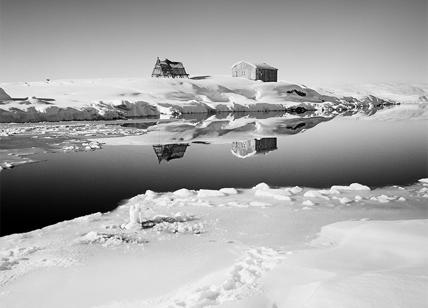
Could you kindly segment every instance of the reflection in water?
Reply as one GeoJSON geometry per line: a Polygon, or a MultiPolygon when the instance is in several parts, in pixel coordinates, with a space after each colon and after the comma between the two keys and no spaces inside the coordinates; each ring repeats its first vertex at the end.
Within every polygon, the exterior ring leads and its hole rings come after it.
{"type": "MultiPolygon", "coordinates": [[[[189,119],[174,122],[166,121],[135,123],[128,123],[128,126],[147,129],[147,133],[137,137],[142,144],[152,144],[154,136],[162,135],[163,142],[152,145],[159,162],[182,158],[190,143],[201,143],[205,144],[216,143],[232,143],[231,151],[234,156],[241,158],[247,158],[259,154],[266,154],[277,149],[277,138],[272,136],[293,135],[298,134],[311,129],[321,123],[333,120],[338,114],[336,110],[334,115],[325,112],[320,115],[316,112],[292,115],[281,112],[280,114],[272,112],[244,113],[229,113],[219,114],[203,119],[189,119]],[[174,143],[174,141],[179,141],[187,143],[174,143]]],[[[358,109],[354,110],[346,110],[340,115],[349,116],[357,113],[370,114],[374,113],[380,108],[373,108],[369,110],[358,109]]]]}
{"type": "Polygon", "coordinates": [[[187,147],[190,145],[188,144],[166,144],[162,145],[153,145],[153,148],[158,158],[158,162],[161,163],[161,161],[166,160],[164,161],[169,161],[173,159],[179,159],[183,157],[187,147]]]}
{"type": "Polygon", "coordinates": [[[159,123],[156,121],[151,121],[149,122],[137,122],[125,123],[121,124],[121,126],[126,127],[142,129],[146,129],[159,123]]]}
{"type": "Polygon", "coordinates": [[[242,118],[238,119],[232,118],[225,120],[219,120],[216,118],[210,118],[198,124],[194,125],[184,122],[179,122],[159,123],[154,130],[148,130],[146,134],[137,137],[140,144],[152,144],[160,162],[164,160],[168,161],[172,159],[182,158],[189,143],[200,144],[209,144],[213,143],[232,144],[232,153],[237,157],[244,158],[252,156],[256,154],[265,154],[277,149],[277,137],[285,135],[294,135],[308,130],[323,122],[329,121],[334,118],[316,117],[299,117],[291,118],[279,117],[264,119],[242,118]],[[174,141],[187,142],[185,143],[174,143],[174,141]],[[153,145],[155,139],[157,144],[153,145]]]}
{"type": "MultiPolygon", "coordinates": [[[[268,154],[268,153],[278,149],[277,144],[277,138],[273,137],[269,138],[261,138],[242,141],[235,141],[232,143],[232,147],[231,151],[234,156],[241,158],[247,158],[259,154],[268,154]]],[[[183,158],[186,150],[189,144],[158,144],[153,146],[155,153],[158,158],[158,162],[167,161],[183,158]]]]}
{"type": "Polygon", "coordinates": [[[198,144],[210,144],[215,143],[232,144],[231,152],[235,157],[246,158],[258,154],[265,154],[277,149],[277,142],[276,137],[299,134],[312,129],[319,124],[334,120],[336,116],[371,115],[387,106],[372,107],[345,109],[338,108],[330,110],[328,106],[322,110],[306,112],[300,114],[285,112],[249,112],[221,113],[210,115],[202,113],[198,114],[183,115],[182,120],[176,121],[170,120],[144,120],[128,122],[120,125],[130,127],[144,129],[145,133],[137,136],[132,140],[134,144],[147,145],[152,145],[159,162],[182,158],[190,143],[198,144]]]}
{"type": "Polygon", "coordinates": [[[243,141],[236,141],[232,143],[232,147],[231,151],[234,156],[241,158],[247,158],[257,154],[266,154],[272,151],[277,150],[277,138],[261,138],[259,139],[255,139],[243,141]]]}
{"type": "Polygon", "coordinates": [[[319,124],[323,122],[332,120],[334,118],[322,117],[316,117],[298,118],[288,119],[285,121],[278,122],[276,126],[271,127],[273,133],[279,135],[290,135],[299,133],[312,128],[319,124]]]}
{"type": "Polygon", "coordinates": [[[219,189],[225,187],[249,188],[263,181],[272,186],[304,186],[328,189],[332,185],[347,185],[357,182],[374,187],[409,184],[428,176],[428,150],[426,121],[410,121],[406,118],[398,121],[384,121],[377,118],[369,121],[350,120],[346,117],[333,117],[329,118],[314,114],[306,115],[257,119],[248,117],[219,120],[214,117],[189,126],[188,121],[163,122],[148,128],[144,134],[122,138],[105,138],[106,143],[110,140],[130,142],[113,146],[105,145],[101,151],[70,153],[66,155],[44,154],[37,157],[45,163],[29,164],[0,172],[1,188],[0,232],[9,233],[28,231],[61,221],[97,212],[111,211],[124,199],[130,198],[149,189],[155,191],[174,191],[184,187],[188,189],[219,189]],[[247,148],[248,153],[270,151],[269,155],[255,155],[250,159],[237,159],[231,152],[244,156],[247,148]],[[152,152],[155,151],[158,161],[175,159],[173,163],[157,164],[152,152]],[[191,150],[186,149],[191,142],[191,150]],[[241,143],[237,140],[250,140],[241,143]]]}
{"type": "Polygon", "coordinates": [[[307,110],[301,107],[292,108],[288,111],[264,111],[254,112],[246,111],[224,112],[218,112],[214,114],[210,113],[188,113],[169,115],[169,119],[160,120],[160,116],[143,117],[147,120],[143,122],[138,121],[137,118],[126,120],[131,122],[119,124],[124,127],[129,127],[142,129],[146,129],[152,126],[155,126],[164,121],[167,122],[181,119],[193,123],[202,122],[214,116],[218,120],[226,120],[232,117],[236,120],[245,117],[256,119],[260,119],[277,118],[282,117],[286,118],[291,115],[298,116],[303,118],[320,116],[321,117],[331,119],[339,115],[342,116],[352,116],[357,114],[361,115],[370,116],[381,110],[393,108],[395,107],[392,105],[377,105],[375,104],[367,106],[366,105],[362,106],[357,104],[351,105],[341,106],[334,108],[325,105],[320,111],[316,110],[307,110]],[[150,120],[146,119],[154,119],[158,119],[158,121],[150,120]]]}

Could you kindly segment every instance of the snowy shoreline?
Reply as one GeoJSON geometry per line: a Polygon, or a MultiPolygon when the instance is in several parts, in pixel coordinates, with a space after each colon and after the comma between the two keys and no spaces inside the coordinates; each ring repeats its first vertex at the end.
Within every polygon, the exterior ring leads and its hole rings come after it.
{"type": "Polygon", "coordinates": [[[216,114],[236,112],[266,112],[279,111],[284,112],[302,111],[351,110],[404,103],[418,103],[426,101],[425,88],[403,88],[396,94],[392,88],[353,89],[348,88],[335,90],[321,88],[317,91],[303,85],[291,84],[283,81],[266,83],[237,78],[217,76],[199,80],[193,79],[99,79],[77,80],[54,80],[35,82],[0,83],[0,123],[22,122],[102,120],[124,119],[139,117],[175,117],[185,114],[216,114]]]}
{"type": "Polygon", "coordinates": [[[0,140],[3,146],[0,150],[0,170],[37,161],[33,158],[38,154],[57,152],[70,152],[91,151],[101,149],[103,145],[158,144],[161,138],[163,143],[174,143],[178,140],[185,142],[206,142],[215,143],[258,138],[298,134],[314,127],[321,123],[342,117],[358,120],[377,120],[386,121],[395,119],[401,121],[411,120],[415,121],[428,119],[428,109],[426,104],[409,104],[391,107],[381,107],[365,109],[320,111],[307,112],[303,114],[294,114],[282,112],[249,112],[221,113],[216,115],[192,116],[176,119],[134,119],[107,121],[85,121],[30,123],[6,123],[0,124],[0,140]]]}
{"type": "Polygon", "coordinates": [[[391,307],[391,303],[399,303],[397,307],[424,307],[428,272],[427,255],[428,214],[426,204],[428,197],[428,179],[422,179],[417,183],[404,187],[393,186],[374,189],[356,183],[349,186],[333,186],[329,189],[317,189],[297,187],[274,188],[262,183],[251,189],[190,190],[184,189],[167,193],[157,193],[150,191],[132,198],[112,212],[93,214],[25,233],[0,237],[0,304],[9,307],[24,307],[31,304],[47,307],[194,307],[209,305],[223,307],[299,307],[305,302],[318,307],[352,306],[365,307],[391,307]],[[73,281],[72,285],[62,286],[58,281],[73,281]],[[20,292],[26,292],[26,297],[19,297],[20,292]],[[361,291],[370,297],[360,297],[361,291]],[[75,294],[86,294],[80,298],[75,294]]]}

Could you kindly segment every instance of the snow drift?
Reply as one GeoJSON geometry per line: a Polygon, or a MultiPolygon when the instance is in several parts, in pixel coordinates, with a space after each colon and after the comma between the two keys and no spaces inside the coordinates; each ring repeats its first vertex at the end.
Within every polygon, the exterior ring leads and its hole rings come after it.
{"type": "Polygon", "coordinates": [[[428,268],[428,250],[426,246],[428,230],[428,220],[407,220],[405,221],[350,221],[335,223],[323,227],[318,238],[311,243],[317,249],[298,252],[287,259],[266,277],[264,284],[268,296],[273,302],[274,307],[285,307],[289,308],[298,307],[380,307],[424,307],[428,301],[428,296],[426,292],[428,268]]]}

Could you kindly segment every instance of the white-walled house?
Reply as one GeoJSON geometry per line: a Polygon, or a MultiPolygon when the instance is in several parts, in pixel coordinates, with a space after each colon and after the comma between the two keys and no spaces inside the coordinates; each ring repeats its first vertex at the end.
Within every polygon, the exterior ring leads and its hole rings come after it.
{"type": "Polygon", "coordinates": [[[266,63],[253,63],[245,61],[240,61],[232,65],[232,77],[239,77],[246,78],[252,80],[261,80],[265,82],[277,82],[277,73],[278,69],[266,63]]]}

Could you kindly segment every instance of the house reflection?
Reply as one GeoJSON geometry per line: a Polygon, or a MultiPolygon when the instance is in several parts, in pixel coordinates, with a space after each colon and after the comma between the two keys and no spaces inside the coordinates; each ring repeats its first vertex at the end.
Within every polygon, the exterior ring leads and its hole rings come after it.
{"type": "Polygon", "coordinates": [[[165,144],[163,145],[153,145],[153,148],[157,157],[158,157],[158,162],[161,163],[161,161],[169,161],[175,159],[179,159],[183,157],[186,150],[189,145],[190,144],[165,144]]]}
{"type": "Polygon", "coordinates": [[[241,158],[247,158],[259,154],[266,154],[272,151],[277,150],[277,138],[261,138],[259,139],[254,139],[243,141],[236,141],[232,143],[232,147],[231,151],[234,156],[241,158]]]}

